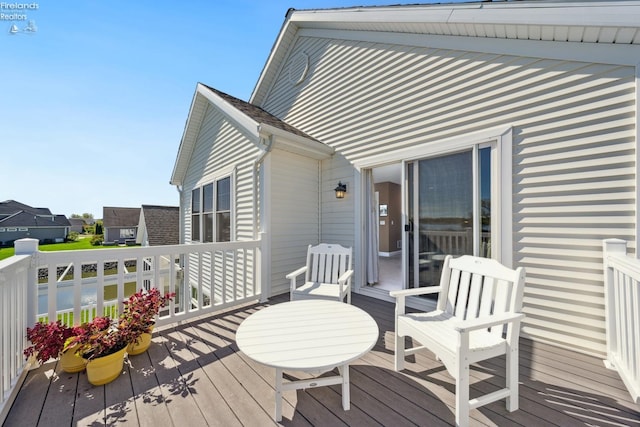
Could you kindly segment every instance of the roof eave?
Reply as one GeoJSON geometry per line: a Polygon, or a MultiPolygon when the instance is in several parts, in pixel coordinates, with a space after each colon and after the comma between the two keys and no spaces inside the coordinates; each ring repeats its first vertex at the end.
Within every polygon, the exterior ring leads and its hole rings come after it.
{"type": "Polygon", "coordinates": [[[193,151],[198,133],[195,129],[201,125],[203,117],[197,116],[194,121],[194,112],[196,107],[202,103],[207,101],[215,106],[221,111],[233,122],[241,128],[249,135],[254,136],[257,142],[259,136],[258,127],[259,124],[248,116],[237,109],[204,85],[198,82],[183,135],[170,182],[171,185],[182,185],[184,180],[188,161],[193,151]]]}
{"type": "Polygon", "coordinates": [[[269,135],[274,135],[275,147],[291,152],[319,160],[327,159],[336,152],[333,148],[314,139],[291,133],[267,124],[261,123],[259,127],[261,136],[268,139],[269,135]]]}
{"type": "MultiPolygon", "coordinates": [[[[431,24],[438,29],[438,33],[420,33],[424,35],[445,35],[460,36],[460,28],[477,27],[482,35],[490,26],[499,34],[506,24],[512,26],[520,31],[521,27],[534,27],[563,28],[567,29],[592,28],[608,37],[612,29],[622,29],[622,42],[628,42],[629,35],[632,31],[637,35],[633,43],[640,43],[639,29],[640,15],[640,2],[636,1],[524,1],[520,2],[498,2],[494,3],[482,2],[451,4],[380,6],[309,10],[294,10],[289,12],[249,100],[256,105],[261,105],[266,98],[275,77],[284,65],[285,55],[290,46],[294,44],[299,30],[304,29],[320,29],[335,30],[340,28],[361,31],[366,31],[364,25],[388,22],[405,25],[416,23],[431,24]],[[443,29],[452,33],[442,33],[443,29]]],[[[612,41],[598,39],[588,42],[613,45],[612,41]]],[[[464,35],[461,37],[484,37],[480,35],[464,35]]]]}

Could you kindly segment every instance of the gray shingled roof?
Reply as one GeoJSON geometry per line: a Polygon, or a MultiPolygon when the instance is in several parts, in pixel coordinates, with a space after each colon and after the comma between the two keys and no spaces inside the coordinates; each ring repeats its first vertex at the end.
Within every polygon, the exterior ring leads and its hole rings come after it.
{"type": "Polygon", "coordinates": [[[104,227],[137,227],[139,222],[140,212],[140,208],[114,207],[103,207],[103,221],[104,227]]]}
{"type": "Polygon", "coordinates": [[[5,227],[69,227],[71,224],[65,215],[54,214],[47,208],[34,208],[19,202],[12,200],[7,200],[0,203],[0,226],[5,227]]]}
{"type": "Polygon", "coordinates": [[[312,137],[300,130],[288,124],[270,113],[255,105],[239,99],[201,83],[205,87],[219,96],[235,108],[259,123],[266,124],[293,134],[317,141],[312,137]]]}
{"type": "Polygon", "coordinates": [[[175,245],[179,244],[179,207],[167,206],[142,205],[142,213],[147,231],[147,238],[150,246],[169,245],[175,245]]]}

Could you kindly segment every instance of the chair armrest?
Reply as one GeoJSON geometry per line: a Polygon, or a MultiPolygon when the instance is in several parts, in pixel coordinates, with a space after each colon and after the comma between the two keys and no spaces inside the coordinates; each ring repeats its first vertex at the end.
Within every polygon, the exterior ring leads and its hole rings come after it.
{"type": "Polygon", "coordinates": [[[346,270],[338,279],[338,283],[342,285],[343,285],[350,279],[354,272],[353,270],[346,270]]]}
{"type": "Polygon", "coordinates": [[[494,315],[489,318],[481,318],[468,320],[457,322],[453,325],[455,330],[462,333],[487,328],[498,325],[516,321],[520,321],[525,317],[525,313],[502,313],[500,314],[494,315]]]}
{"type": "Polygon", "coordinates": [[[299,275],[307,271],[307,266],[304,266],[286,275],[285,278],[290,279],[294,279],[299,275]]]}
{"type": "Polygon", "coordinates": [[[440,292],[442,289],[442,287],[438,286],[436,287],[425,287],[409,289],[390,291],[389,295],[393,297],[402,297],[433,293],[440,292]]]}
{"type": "Polygon", "coordinates": [[[405,297],[440,292],[442,289],[441,285],[436,287],[426,287],[402,290],[390,291],[389,295],[396,298],[396,304],[395,311],[396,317],[405,313],[405,297]]]}

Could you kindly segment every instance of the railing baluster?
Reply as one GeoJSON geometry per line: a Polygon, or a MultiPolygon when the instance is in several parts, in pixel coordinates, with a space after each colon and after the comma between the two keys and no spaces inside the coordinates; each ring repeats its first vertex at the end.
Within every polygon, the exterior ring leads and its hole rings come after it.
{"type": "Polygon", "coordinates": [[[640,401],[640,347],[640,301],[638,297],[640,284],[640,260],[626,254],[626,242],[618,239],[608,239],[603,242],[603,251],[605,286],[605,319],[607,343],[607,358],[605,362],[607,367],[617,370],[635,402],[640,401]]]}

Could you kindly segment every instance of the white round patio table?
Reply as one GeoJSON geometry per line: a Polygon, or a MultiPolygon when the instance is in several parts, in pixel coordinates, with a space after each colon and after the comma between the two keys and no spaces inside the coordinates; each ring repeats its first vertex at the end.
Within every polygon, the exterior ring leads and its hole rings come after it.
{"type": "Polygon", "coordinates": [[[342,384],[342,403],[344,411],[350,409],[349,381],[349,363],[366,354],[377,342],[379,332],[376,322],[369,314],[357,307],[341,302],[325,300],[301,300],[277,304],[257,311],[243,321],[236,332],[236,341],[240,350],[253,360],[276,369],[275,420],[282,421],[282,391],[338,384],[342,384]],[[302,380],[283,382],[283,371],[302,371],[318,375],[338,367],[339,375],[302,380]]]}

